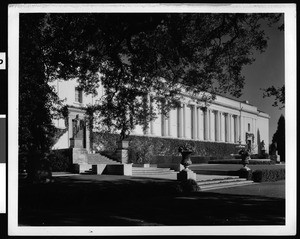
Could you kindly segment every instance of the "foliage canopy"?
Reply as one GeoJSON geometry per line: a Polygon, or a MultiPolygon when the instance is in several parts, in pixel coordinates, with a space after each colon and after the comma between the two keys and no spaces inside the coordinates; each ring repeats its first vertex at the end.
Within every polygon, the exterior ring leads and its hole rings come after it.
{"type": "Polygon", "coordinates": [[[209,101],[214,99],[215,94],[230,94],[236,97],[240,97],[244,84],[244,77],[241,73],[243,66],[250,64],[255,60],[252,56],[254,51],[263,52],[267,45],[267,39],[261,27],[261,21],[267,21],[273,23],[279,20],[281,14],[229,14],[203,13],[199,14],[163,13],[117,13],[60,14],[40,14],[35,27],[25,33],[29,35],[34,31],[39,31],[40,40],[36,43],[40,50],[40,58],[43,63],[45,78],[49,81],[59,78],[66,80],[73,78],[77,78],[81,88],[87,93],[96,94],[96,90],[101,83],[105,91],[100,104],[92,109],[99,111],[104,124],[108,126],[113,126],[121,131],[123,135],[130,132],[136,124],[142,124],[146,127],[147,123],[155,117],[156,113],[150,106],[149,101],[155,103],[164,115],[172,108],[179,106],[181,93],[188,91],[193,94],[208,92],[203,97],[203,101],[209,101]]]}

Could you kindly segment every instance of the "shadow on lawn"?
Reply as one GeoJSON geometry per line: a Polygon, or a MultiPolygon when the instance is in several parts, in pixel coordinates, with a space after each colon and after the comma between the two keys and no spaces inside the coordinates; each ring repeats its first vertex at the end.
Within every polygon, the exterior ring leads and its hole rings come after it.
{"type": "Polygon", "coordinates": [[[53,183],[40,185],[41,184],[32,185],[20,184],[19,193],[19,225],[50,226],[138,226],[167,225],[285,225],[285,199],[240,195],[230,195],[206,192],[180,193],[176,181],[162,179],[134,178],[126,179],[117,177],[113,180],[107,178],[100,181],[91,176],[81,177],[76,177],[56,178],[53,183]]]}

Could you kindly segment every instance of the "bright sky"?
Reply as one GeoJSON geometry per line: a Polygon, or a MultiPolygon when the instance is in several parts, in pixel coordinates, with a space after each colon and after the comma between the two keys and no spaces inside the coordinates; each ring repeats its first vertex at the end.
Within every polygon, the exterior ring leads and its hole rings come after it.
{"type": "Polygon", "coordinates": [[[246,78],[245,86],[240,100],[248,100],[250,104],[258,107],[258,109],[269,114],[271,118],[270,117],[269,137],[271,142],[274,133],[276,132],[278,120],[281,114],[285,115],[285,109],[280,110],[278,107],[273,107],[274,97],[263,98],[263,92],[260,88],[266,88],[273,85],[276,87],[281,87],[284,83],[284,31],[278,30],[279,23],[271,27],[266,26],[265,31],[269,38],[268,42],[268,46],[265,52],[260,54],[258,52],[255,56],[256,60],[252,65],[245,67],[242,73],[246,78]]]}

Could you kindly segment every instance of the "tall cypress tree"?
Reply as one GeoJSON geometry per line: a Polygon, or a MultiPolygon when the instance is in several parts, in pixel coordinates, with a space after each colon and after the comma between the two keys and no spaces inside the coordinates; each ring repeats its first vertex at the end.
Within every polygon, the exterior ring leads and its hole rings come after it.
{"type": "Polygon", "coordinates": [[[278,152],[279,156],[280,154],[280,159],[281,161],[285,161],[285,119],[283,115],[281,115],[278,121],[277,131],[275,132],[273,136],[272,143],[276,143],[278,152]]]}

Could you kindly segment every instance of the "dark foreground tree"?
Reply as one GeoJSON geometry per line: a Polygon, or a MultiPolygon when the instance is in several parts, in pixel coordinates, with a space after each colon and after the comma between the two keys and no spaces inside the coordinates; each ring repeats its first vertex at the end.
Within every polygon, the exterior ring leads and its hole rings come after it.
{"type": "Polygon", "coordinates": [[[53,138],[55,134],[55,128],[52,124],[52,120],[54,116],[54,105],[59,101],[53,89],[49,86],[47,77],[45,76],[43,56],[40,39],[41,39],[39,28],[40,21],[44,16],[35,14],[33,15],[22,15],[20,23],[20,53],[19,98],[19,150],[20,168],[26,169],[28,173],[28,179],[31,181],[38,181],[42,176],[42,174],[46,175],[49,168],[47,164],[46,156],[53,142],[53,138]]]}
{"type": "Polygon", "coordinates": [[[105,94],[101,102],[95,110],[101,112],[103,123],[109,126],[114,125],[124,133],[129,131],[144,118],[146,123],[157,115],[145,101],[151,91],[151,101],[157,104],[160,111],[164,114],[171,108],[178,106],[180,99],[180,93],[188,92],[196,94],[207,92],[203,97],[205,104],[214,98],[215,94],[230,94],[236,97],[240,97],[244,84],[244,77],[241,73],[243,66],[250,64],[255,60],[252,56],[254,51],[263,52],[267,45],[267,39],[260,26],[263,20],[273,23],[279,20],[281,14],[197,14],[159,13],[155,14],[137,13],[116,14],[112,13],[103,13],[99,14],[46,14],[43,20],[43,25],[40,29],[43,36],[43,52],[47,74],[52,78],[60,77],[66,80],[77,77],[80,85],[87,93],[95,93],[100,81],[104,87],[105,94]]]}
{"type": "Polygon", "coordinates": [[[285,119],[283,115],[281,115],[278,121],[278,124],[277,129],[273,136],[272,141],[272,143],[276,145],[278,152],[279,156],[280,154],[280,159],[281,161],[285,161],[285,119]]]}

